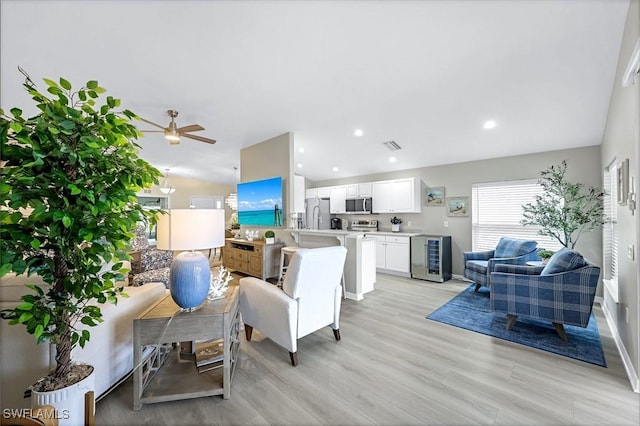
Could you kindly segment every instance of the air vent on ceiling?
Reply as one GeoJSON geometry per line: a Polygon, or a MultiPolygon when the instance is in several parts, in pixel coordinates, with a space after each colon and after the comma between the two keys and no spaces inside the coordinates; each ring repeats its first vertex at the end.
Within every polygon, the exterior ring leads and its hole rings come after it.
{"type": "Polygon", "coordinates": [[[393,141],[384,142],[383,144],[391,151],[396,151],[402,149],[396,142],[392,140],[393,141]]]}

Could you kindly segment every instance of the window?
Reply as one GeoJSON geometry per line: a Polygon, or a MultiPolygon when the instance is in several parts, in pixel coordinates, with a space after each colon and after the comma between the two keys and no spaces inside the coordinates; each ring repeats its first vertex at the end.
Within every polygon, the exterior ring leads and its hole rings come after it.
{"type": "Polygon", "coordinates": [[[605,222],[603,226],[603,247],[604,275],[603,279],[604,285],[614,301],[618,304],[618,291],[617,262],[618,252],[617,229],[617,206],[618,178],[617,174],[618,170],[615,159],[605,170],[603,175],[604,189],[604,206],[605,222]]]}
{"type": "Polygon", "coordinates": [[[538,241],[538,247],[556,251],[563,247],[560,242],[550,237],[537,234],[540,227],[536,226],[523,226],[520,221],[522,220],[522,205],[535,202],[535,196],[542,193],[542,188],[535,180],[494,182],[473,184],[472,189],[472,251],[490,250],[495,248],[500,238],[504,236],[521,239],[530,239],[538,241]]]}

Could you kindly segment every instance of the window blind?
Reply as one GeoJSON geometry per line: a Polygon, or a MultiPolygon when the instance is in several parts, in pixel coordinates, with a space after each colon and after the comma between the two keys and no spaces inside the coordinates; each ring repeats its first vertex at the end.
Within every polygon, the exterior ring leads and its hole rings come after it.
{"type": "Polygon", "coordinates": [[[617,225],[617,165],[614,160],[604,172],[603,176],[604,188],[604,195],[603,199],[605,218],[605,222],[603,226],[603,236],[604,284],[615,302],[618,302],[617,262],[618,252],[617,225]]]}
{"type": "Polygon", "coordinates": [[[558,241],[550,237],[539,235],[540,226],[523,226],[521,223],[524,204],[535,202],[535,196],[541,194],[543,190],[536,180],[520,180],[516,181],[508,181],[472,184],[472,251],[480,251],[494,249],[501,237],[536,240],[539,247],[556,251],[563,247],[558,241]]]}

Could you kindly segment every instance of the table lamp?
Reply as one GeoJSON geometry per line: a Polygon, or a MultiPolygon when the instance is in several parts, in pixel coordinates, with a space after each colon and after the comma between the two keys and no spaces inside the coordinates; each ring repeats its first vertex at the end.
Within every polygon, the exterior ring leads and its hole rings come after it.
{"type": "Polygon", "coordinates": [[[191,311],[199,307],[206,299],[210,286],[211,276],[210,265],[207,257],[198,250],[222,247],[225,242],[224,237],[225,213],[223,209],[172,209],[160,215],[157,224],[157,248],[163,250],[170,250],[183,251],[174,257],[170,269],[170,293],[175,303],[184,310],[191,311]]]}

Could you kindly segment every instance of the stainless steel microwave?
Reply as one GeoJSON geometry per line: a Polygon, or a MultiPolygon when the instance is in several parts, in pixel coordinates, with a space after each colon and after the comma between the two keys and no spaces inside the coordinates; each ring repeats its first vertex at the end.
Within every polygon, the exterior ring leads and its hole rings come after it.
{"type": "Polygon", "coordinates": [[[359,198],[346,199],[346,212],[350,214],[372,214],[372,197],[363,197],[359,198]]]}

